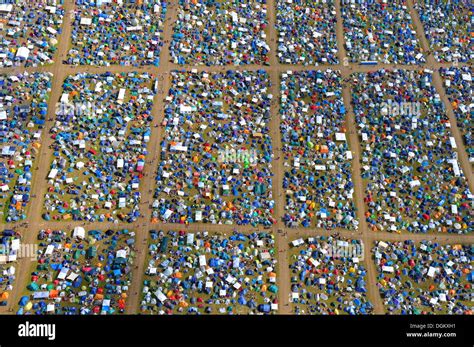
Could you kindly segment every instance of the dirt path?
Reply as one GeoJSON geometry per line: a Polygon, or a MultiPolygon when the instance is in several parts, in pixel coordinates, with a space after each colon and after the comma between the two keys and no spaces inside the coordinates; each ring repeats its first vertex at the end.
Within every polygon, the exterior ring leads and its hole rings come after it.
{"type": "MultiPolygon", "coordinates": [[[[41,213],[43,202],[43,189],[45,186],[44,181],[47,176],[53,152],[50,148],[52,141],[49,131],[53,125],[53,121],[48,121],[55,118],[55,106],[60,97],[61,91],[61,87],[65,74],[65,70],[61,63],[67,52],[69,41],[72,29],[70,12],[74,7],[74,0],[67,0],[64,4],[65,14],[62,26],[62,32],[54,59],[55,63],[50,71],[53,75],[52,88],[48,105],[47,121],[42,133],[42,144],[37,159],[34,164],[35,168],[32,184],[31,198],[28,215],[26,222],[30,226],[14,228],[22,234],[22,244],[35,244],[38,231],[34,227],[42,220],[41,213]]],[[[14,285],[15,291],[8,303],[8,307],[9,311],[13,311],[20,298],[21,293],[25,289],[29,279],[32,262],[32,258],[21,258],[18,262],[16,270],[16,280],[14,285]]]]}
{"type": "MultiPolygon", "coordinates": [[[[361,175],[361,167],[360,163],[361,153],[357,129],[355,122],[355,116],[352,109],[350,90],[348,86],[343,86],[343,97],[347,115],[347,119],[346,124],[348,132],[350,148],[353,156],[352,165],[352,179],[354,186],[354,201],[359,221],[359,228],[357,232],[362,236],[362,240],[364,244],[364,256],[367,266],[367,283],[376,283],[377,271],[374,264],[371,260],[370,247],[370,235],[375,234],[368,228],[365,217],[365,205],[363,199],[365,195],[365,190],[361,175]]],[[[383,305],[378,290],[376,286],[367,286],[367,295],[369,300],[374,306],[374,312],[377,314],[383,314],[383,305]]],[[[348,77],[348,73],[343,73],[343,78],[348,77]]]]}
{"type": "Polygon", "coordinates": [[[276,216],[277,223],[273,225],[272,231],[275,236],[277,255],[277,270],[279,314],[291,314],[291,306],[289,298],[291,290],[289,265],[288,261],[287,252],[288,243],[281,230],[284,228],[282,217],[284,214],[285,198],[285,194],[282,188],[284,172],[280,126],[280,83],[281,73],[285,67],[280,66],[278,55],[278,34],[276,28],[276,7],[275,0],[269,0],[267,3],[269,26],[268,24],[269,31],[268,40],[270,48],[270,66],[267,71],[269,73],[272,85],[271,90],[273,97],[271,105],[270,134],[272,138],[272,142],[274,157],[272,162],[272,166],[274,175],[273,180],[273,198],[275,202],[274,212],[276,216]]]}
{"type": "MultiPolygon", "coordinates": [[[[372,284],[367,286],[367,297],[374,307],[374,313],[379,314],[384,314],[383,304],[378,289],[374,284],[376,283],[377,273],[374,262],[371,259],[370,232],[365,219],[365,205],[363,199],[365,195],[365,190],[361,175],[361,163],[360,165],[361,153],[359,139],[355,118],[351,103],[351,91],[349,85],[343,82],[343,99],[346,110],[346,126],[349,145],[353,157],[351,165],[352,169],[352,181],[354,185],[354,193],[353,198],[359,222],[359,228],[356,232],[362,236],[362,241],[364,245],[364,256],[366,264],[367,274],[367,283],[372,284]]],[[[338,44],[338,51],[340,64],[342,64],[341,75],[344,80],[350,77],[352,67],[346,67],[347,54],[344,44],[344,32],[341,3],[336,0],[336,13],[337,21],[336,32],[338,44]]]]}
{"type": "MultiPolygon", "coordinates": [[[[277,250],[279,297],[279,314],[289,314],[293,311],[289,299],[291,292],[288,252],[289,242],[296,238],[322,235],[327,236],[337,233],[344,237],[362,240],[364,244],[368,278],[367,285],[369,300],[375,305],[375,313],[383,313],[382,301],[376,286],[377,271],[371,256],[371,249],[377,240],[396,241],[413,240],[417,242],[428,239],[444,244],[451,243],[474,243],[474,235],[400,234],[385,232],[372,232],[368,229],[364,216],[365,206],[363,202],[364,188],[360,173],[360,144],[351,103],[351,91],[348,85],[343,86],[343,97],[347,112],[346,124],[349,144],[353,155],[352,174],[355,188],[354,199],[360,224],[358,232],[338,228],[331,230],[315,228],[285,228],[282,222],[285,200],[282,184],[284,169],[281,154],[281,142],[279,109],[280,103],[280,74],[288,70],[297,71],[337,69],[345,79],[353,72],[368,72],[383,68],[389,69],[398,68],[417,71],[421,66],[382,64],[375,66],[362,66],[355,64],[344,64],[345,52],[340,3],[336,1],[337,24],[336,29],[339,65],[304,66],[280,64],[277,57],[278,35],[275,27],[276,19],[276,0],[268,0],[267,6],[269,25],[267,41],[271,49],[269,66],[252,65],[234,66],[184,66],[173,64],[170,60],[169,45],[172,35],[173,25],[177,18],[177,0],[172,0],[169,4],[164,27],[164,46],[162,50],[160,66],[135,67],[125,66],[96,67],[82,66],[69,66],[62,63],[67,53],[72,26],[70,14],[74,7],[73,0],[65,0],[66,15],[53,65],[34,68],[12,68],[0,69],[5,74],[22,71],[35,72],[50,72],[54,74],[51,94],[48,109],[48,120],[42,135],[42,146],[38,155],[31,193],[32,197],[27,220],[19,223],[0,225],[2,227],[21,231],[24,244],[35,244],[38,230],[48,228],[64,228],[71,229],[77,226],[83,226],[87,229],[127,228],[136,232],[136,257],[134,261],[133,278],[127,302],[126,313],[136,313],[139,308],[147,249],[148,233],[150,229],[195,231],[206,230],[211,233],[230,232],[236,229],[244,233],[250,233],[263,229],[250,226],[195,224],[191,225],[162,223],[151,224],[151,206],[155,184],[154,176],[158,164],[161,140],[165,130],[159,126],[164,116],[164,100],[170,88],[170,70],[218,72],[228,69],[239,70],[252,70],[263,69],[268,73],[272,83],[271,92],[273,99],[271,104],[270,133],[274,150],[272,169],[274,174],[272,191],[275,202],[275,217],[278,222],[269,229],[275,236],[277,250]],[[44,221],[41,216],[46,185],[45,181],[52,158],[50,130],[55,120],[55,104],[60,99],[62,82],[67,75],[83,72],[101,73],[108,72],[116,73],[132,71],[151,73],[158,77],[160,84],[159,90],[154,100],[152,132],[144,174],[140,189],[142,196],[140,204],[141,218],[133,223],[54,221],[44,221]]],[[[446,95],[438,69],[452,65],[437,63],[430,54],[422,67],[434,70],[434,84],[447,108],[447,113],[451,123],[451,130],[458,146],[458,156],[472,192],[474,182],[472,170],[454,114],[446,95]]],[[[0,313],[10,313],[16,306],[28,282],[32,263],[30,259],[20,259],[17,265],[17,278],[7,307],[0,307],[0,313]]],[[[408,6],[423,49],[428,52],[428,43],[418,16],[410,0],[408,6]]]]}
{"type": "Polygon", "coordinates": [[[164,44],[161,54],[160,65],[156,70],[159,81],[159,89],[157,94],[154,99],[154,107],[152,112],[154,119],[152,126],[152,132],[150,136],[151,141],[148,145],[149,158],[144,171],[144,177],[142,190],[143,192],[140,207],[143,222],[141,227],[135,228],[137,235],[137,257],[134,262],[135,272],[133,275],[133,281],[129,291],[129,296],[127,302],[127,313],[131,314],[139,312],[139,309],[146,257],[148,248],[147,247],[149,232],[153,226],[151,223],[152,215],[152,211],[151,206],[153,199],[155,184],[155,173],[158,166],[159,154],[161,150],[160,142],[164,135],[164,131],[160,126],[164,118],[164,102],[169,90],[171,83],[171,77],[169,73],[171,69],[169,43],[172,37],[172,27],[177,19],[177,0],[168,5],[164,26],[163,38],[164,44]]]}

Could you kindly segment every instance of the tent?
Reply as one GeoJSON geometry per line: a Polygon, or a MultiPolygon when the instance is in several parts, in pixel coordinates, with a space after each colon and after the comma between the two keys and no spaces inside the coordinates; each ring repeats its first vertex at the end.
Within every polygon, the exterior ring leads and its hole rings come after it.
{"type": "Polygon", "coordinates": [[[30,50],[26,47],[20,47],[17,51],[16,56],[17,58],[28,59],[30,52],[30,50]]]}
{"type": "Polygon", "coordinates": [[[79,288],[82,282],[82,277],[80,276],[79,275],[73,283],[73,287],[75,288],[79,288]]]}
{"type": "Polygon", "coordinates": [[[33,299],[45,299],[49,297],[49,292],[47,291],[40,291],[42,292],[37,292],[33,293],[33,299]]]}
{"type": "Polygon", "coordinates": [[[51,290],[49,293],[49,297],[52,298],[56,298],[60,295],[59,294],[58,290],[51,290]]]}
{"type": "Polygon", "coordinates": [[[268,289],[269,291],[273,293],[277,293],[278,291],[278,287],[275,285],[270,285],[268,289]]]}
{"type": "Polygon", "coordinates": [[[37,283],[33,282],[31,283],[27,286],[27,288],[28,290],[33,291],[37,291],[39,289],[39,285],[37,283]]]}
{"type": "Polygon", "coordinates": [[[87,258],[90,259],[95,258],[97,255],[97,248],[95,246],[91,246],[87,251],[87,258]]]}
{"type": "Polygon", "coordinates": [[[21,298],[19,302],[19,306],[23,306],[22,307],[26,305],[28,303],[29,299],[29,297],[28,296],[25,296],[21,297],[21,298]]]}
{"type": "Polygon", "coordinates": [[[73,233],[73,237],[77,238],[84,239],[85,235],[85,229],[82,227],[75,227],[73,233]]]}

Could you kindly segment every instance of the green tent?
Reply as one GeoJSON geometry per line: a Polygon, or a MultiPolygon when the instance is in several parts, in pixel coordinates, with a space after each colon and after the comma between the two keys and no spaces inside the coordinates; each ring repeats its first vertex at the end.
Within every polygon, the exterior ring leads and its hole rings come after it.
{"type": "Polygon", "coordinates": [[[39,289],[39,285],[37,283],[33,282],[31,283],[27,286],[27,288],[28,290],[33,291],[37,291],[39,289]]]}
{"type": "Polygon", "coordinates": [[[277,286],[273,284],[274,285],[270,285],[268,289],[269,291],[273,293],[277,293],[278,292],[278,288],[277,286]]]}
{"type": "Polygon", "coordinates": [[[97,248],[94,246],[90,246],[92,247],[89,247],[86,254],[88,259],[91,259],[96,257],[97,255],[97,248]]]}

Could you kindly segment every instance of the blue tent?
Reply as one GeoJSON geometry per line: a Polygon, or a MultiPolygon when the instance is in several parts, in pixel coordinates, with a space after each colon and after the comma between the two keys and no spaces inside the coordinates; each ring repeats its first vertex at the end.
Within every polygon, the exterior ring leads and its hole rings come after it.
{"type": "Polygon", "coordinates": [[[246,299],[244,298],[246,297],[240,296],[238,299],[238,303],[241,305],[246,305],[247,303],[246,299]]]}
{"type": "Polygon", "coordinates": [[[74,287],[72,288],[76,288],[80,287],[80,286],[82,282],[82,277],[81,276],[77,277],[74,281],[72,285],[74,287]]]}
{"type": "Polygon", "coordinates": [[[22,307],[26,305],[28,303],[29,299],[29,297],[28,296],[25,296],[21,297],[21,298],[19,302],[19,306],[23,306],[22,307]]]}

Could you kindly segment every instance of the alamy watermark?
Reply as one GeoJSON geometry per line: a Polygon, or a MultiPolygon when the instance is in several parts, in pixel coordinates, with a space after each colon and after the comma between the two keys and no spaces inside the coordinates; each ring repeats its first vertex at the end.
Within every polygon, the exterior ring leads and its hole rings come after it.
{"type": "Polygon", "coordinates": [[[18,324],[18,337],[45,337],[51,341],[55,340],[56,336],[56,324],[46,324],[31,323],[27,321],[23,324],[18,324]]]}
{"type": "Polygon", "coordinates": [[[353,244],[353,243],[339,243],[330,243],[326,249],[327,255],[333,258],[356,258],[360,261],[364,260],[364,244],[362,243],[353,244]]]}
{"type": "Polygon", "coordinates": [[[229,146],[226,146],[225,149],[218,151],[218,162],[223,163],[247,163],[253,165],[257,163],[258,159],[257,151],[253,149],[249,150],[245,149],[241,149],[229,148],[229,146]]]}
{"type": "Polygon", "coordinates": [[[13,249],[11,244],[0,244],[0,255],[7,256],[3,261],[0,257],[0,264],[4,264],[9,262],[7,257],[12,255],[16,255],[16,260],[23,259],[29,259],[32,261],[36,261],[38,258],[38,244],[32,244],[20,243],[19,248],[13,249]]]}
{"type": "Polygon", "coordinates": [[[94,116],[97,112],[98,108],[99,109],[95,103],[87,102],[57,102],[56,105],[56,115],[69,116],[67,115],[76,116],[94,116]]]}
{"type": "Polygon", "coordinates": [[[395,116],[401,115],[402,116],[421,116],[421,102],[397,102],[390,100],[386,102],[380,103],[379,108],[382,114],[382,115],[395,116]]]}

